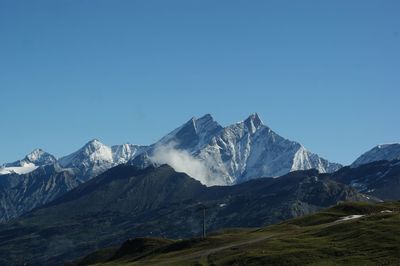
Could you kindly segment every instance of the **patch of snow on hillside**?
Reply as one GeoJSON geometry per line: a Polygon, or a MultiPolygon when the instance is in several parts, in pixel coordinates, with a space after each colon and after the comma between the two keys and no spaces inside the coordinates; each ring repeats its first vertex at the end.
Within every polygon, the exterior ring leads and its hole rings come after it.
{"type": "Polygon", "coordinates": [[[342,217],[338,220],[336,221],[346,221],[360,218],[366,215],[350,215],[348,216],[342,217]]]}

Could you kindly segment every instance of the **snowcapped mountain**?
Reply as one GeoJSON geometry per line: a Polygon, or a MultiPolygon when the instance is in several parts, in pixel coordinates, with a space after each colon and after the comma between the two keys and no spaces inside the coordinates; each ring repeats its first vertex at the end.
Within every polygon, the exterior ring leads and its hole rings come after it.
{"type": "Polygon", "coordinates": [[[21,174],[26,174],[35,170],[41,166],[53,164],[57,161],[54,156],[46,152],[41,149],[36,149],[32,151],[32,152],[25,156],[25,158],[12,163],[7,163],[3,165],[0,169],[0,175],[8,174],[12,173],[21,174]]]}
{"type": "Polygon", "coordinates": [[[212,116],[209,114],[207,114],[202,117],[198,119],[194,117],[187,122],[183,125],[174,130],[168,134],[152,146],[162,146],[171,144],[175,144],[175,148],[188,151],[192,153],[197,151],[203,148],[209,143],[214,136],[219,134],[223,129],[223,127],[213,120],[212,116]]]}
{"type": "Polygon", "coordinates": [[[96,139],[85,144],[82,148],[75,152],[59,159],[60,165],[65,168],[71,168],[79,170],[79,175],[83,177],[84,180],[88,179],[92,176],[99,174],[108,169],[112,167],[114,164],[111,148],[103,144],[96,139]]]}
{"type": "Polygon", "coordinates": [[[118,145],[110,147],[97,140],[92,140],[86,144],[79,150],[58,160],[53,156],[39,149],[34,150],[23,159],[13,163],[5,164],[6,167],[0,168],[1,179],[0,186],[0,222],[7,221],[35,208],[51,201],[55,199],[84,182],[116,165],[125,163],[133,157],[137,152],[141,151],[145,147],[128,144],[118,145]]]}
{"type": "Polygon", "coordinates": [[[263,123],[257,114],[253,114],[243,121],[230,126],[224,129],[220,135],[215,137],[199,154],[199,158],[208,162],[217,162],[213,166],[214,169],[218,169],[217,174],[225,176],[225,182],[229,184],[236,183],[240,183],[250,179],[265,176],[276,177],[292,171],[301,170],[305,170],[314,168],[322,173],[335,171],[342,166],[338,164],[330,163],[305,149],[302,145],[296,142],[288,140],[278,135],[263,123]]]}
{"type": "Polygon", "coordinates": [[[353,162],[352,167],[356,167],[360,165],[365,164],[376,161],[388,160],[386,161],[399,160],[400,158],[400,143],[395,143],[393,144],[387,144],[379,145],[366,152],[353,162]]]}
{"type": "Polygon", "coordinates": [[[40,166],[50,164],[52,164],[57,161],[55,157],[52,155],[46,152],[41,149],[36,149],[32,151],[32,152],[25,156],[25,158],[12,163],[7,163],[3,166],[8,167],[18,167],[23,166],[30,163],[37,165],[35,166],[40,166]]]}
{"type": "Polygon", "coordinates": [[[87,180],[104,172],[114,166],[120,164],[125,163],[134,157],[135,154],[143,148],[142,146],[128,144],[118,145],[110,147],[102,143],[98,140],[94,139],[85,144],[82,148],[75,152],[59,159],[60,165],[65,168],[71,168],[78,171],[77,175],[79,175],[83,180],[87,180]]]}
{"type": "Polygon", "coordinates": [[[185,172],[208,185],[230,185],[243,182],[253,178],[265,176],[276,177],[297,170],[304,170],[314,168],[323,173],[336,171],[342,166],[338,164],[332,163],[308,151],[299,143],[285,139],[274,132],[262,122],[257,114],[252,114],[245,120],[224,128],[214,121],[211,115],[207,114],[199,119],[193,118],[183,125],[170,133],[152,146],[146,151],[146,155],[141,155],[142,160],[135,158],[131,163],[138,166],[145,166],[152,162],[159,164],[168,163],[178,171],[185,172]]]}
{"type": "Polygon", "coordinates": [[[336,171],[342,165],[330,162],[309,151],[299,143],[286,139],[280,136],[263,123],[256,113],[249,116],[246,120],[224,127],[217,123],[211,115],[207,114],[200,118],[194,117],[150,146],[141,146],[129,144],[117,145],[110,147],[95,139],[87,143],[77,151],[58,160],[50,154],[38,149],[29,154],[22,160],[6,165],[0,169],[0,174],[18,173],[25,174],[35,170],[40,166],[57,163],[65,169],[72,169],[80,180],[85,181],[94,177],[119,164],[129,163],[141,167],[151,165],[169,164],[178,171],[184,172],[208,185],[232,185],[263,176],[275,177],[297,170],[305,170],[314,168],[322,173],[336,171]]]}

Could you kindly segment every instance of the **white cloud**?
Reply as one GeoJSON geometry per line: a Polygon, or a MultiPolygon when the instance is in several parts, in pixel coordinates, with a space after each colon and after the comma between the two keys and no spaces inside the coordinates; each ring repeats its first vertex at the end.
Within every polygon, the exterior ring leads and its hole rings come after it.
{"type": "Polygon", "coordinates": [[[210,172],[207,166],[204,162],[199,160],[195,158],[189,153],[187,151],[176,149],[176,143],[169,142],[169,144],[156,147],[153,154],[150,158],[154,163],[159,164],[168,164],[178,172],[183,172],[194,178],[198,180],[203,184],[207,185],[207,181],[209,176],[210,176],[210,172]]]}

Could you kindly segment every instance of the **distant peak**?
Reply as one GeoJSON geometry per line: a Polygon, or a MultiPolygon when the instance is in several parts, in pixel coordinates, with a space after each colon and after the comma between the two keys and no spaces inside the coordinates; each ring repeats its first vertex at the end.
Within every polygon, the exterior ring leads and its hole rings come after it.
{"type": "Polygon", "coordinates": [[[376,146],[363,154],[355,160],[351,166],[354,167],[364,164],[370,163],[371,162],[384,160],[389,161],[396,160],[400,159],[400,143],[393,143],[391,144],[381,144],[376,146]]]}
{"type": "Polygon", "coordinates": [[[86,146],[104,146],[104,144],[97,139],[93,139],[91,140],[84,145],[86,146]]]}
{"type": "Polygon", "coordinates": [[[28,156],[31,155],[37,155],[45,153],[42,149],[38,148],[34,149],[33,151],[28,154],[28,156]]]}
{"type": "Polygon", "coordinates": [[[400,146],[400,143],[387,143],[383,144],[380,144],[375,147],[375,148],[380,149],[388,148],[389,147],[393,147],[400,146]]]}
{"type": "Polygon", "coordinates": [[[204,115],[197,120],[204,120],[202,121],[209,120],[214,120],[212,116],[210,115],[212,114],[206,114],[204,115]]]}
{"type": "Polygon", "coordinates": [[[257,113],[253,113],[243,122],[254,131],[254,130],[259,128],[259,127],[264,124],[260,118],[257,113]]]}
{"type": "Polygon", "coordinates": [[[217,128],[221,127],[213,118],[210,114],[205,114],[199,118],[193,117],[187,122],[185,123],[183,127],[185,128],[189,127],[194,129],[197,133],[199,129],[202,130],[209,127],[214,128],[218,127],[217,128]]]}
{"type": "Polygon", "coordinates": [[[29,162],[41,165],[44,164],[49,164],[55,162],[56,160],[54,156],[50,154],[39,148],[35,149],[25,157],[25,161],[26,160],[29,162]]]}
{"type": "Polygon", "coordinates": [[[46,151],[45,153],[42,149],[38,148],[36,149],[35,149],[27,155],[27,158],[37,157],[41,156],[46,153],[46,151]]]}
{"type": "Polygon", "coordinates": [[[101,142],[97,139],[93,139],[85,144],[80,150],[82,152],[87,153],[85,154],[90,154],[98,152],[102,150],[108,149],[109,147],[101,142]]]}
{"type": "Polygon", "coordinates": [[[193,117],[187,122],[190,123],[204,122],[209,121],[214,121],[213,117],[209,114],[206,114],[200,117],[201,118],[193,117]]]}
{"type": "Polygon", "coordinates": [[[248,119],[255,121],[257,121],[262,124],[262,121],[259,116],[258,113],[254,112],[256,113],[253,113],[246,119],[250,120],[248,119]]]}

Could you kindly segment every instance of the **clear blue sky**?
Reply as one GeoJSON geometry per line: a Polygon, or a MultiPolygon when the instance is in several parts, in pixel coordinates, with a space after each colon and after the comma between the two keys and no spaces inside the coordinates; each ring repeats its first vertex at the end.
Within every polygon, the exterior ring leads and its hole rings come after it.
{"type": "Polygon", "coordinates": [[[282,136],[298,141],[311,150],[330,160],[347,164],[375,144],[400,141],[400,0],[297,1],[173,0],[125,0],[57,0],[39,1],[0,0],[0,164],[21,158],[37,146],[59,156],[73,152],[90,139],[98,138],[108,145],[124,143],[150,144],[192,117],[211,113],[223,126],[244,119],[251,113],[258,112],[265,123],[282,136]]]}

